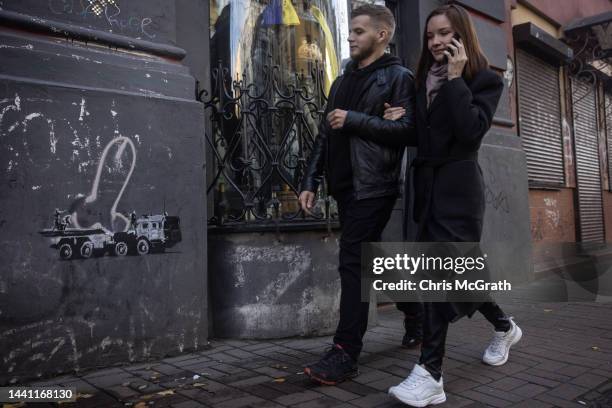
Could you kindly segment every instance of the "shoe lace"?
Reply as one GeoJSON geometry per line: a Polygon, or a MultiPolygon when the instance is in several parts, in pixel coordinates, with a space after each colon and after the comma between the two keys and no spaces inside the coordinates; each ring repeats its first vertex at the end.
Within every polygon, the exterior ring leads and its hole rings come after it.
{"type": "Polygon", "coordinates": [[[332,346],[327,352],[323,358],[322,361],[327,364],[332,365],[338,363],[344,363],[349,357],[344,351],[336,346],[332,346]]]}
{"type": "Polygon", "coordinates": [[[413,389],[417,387],[424,382],[426,378],[422,376],[413,374],[411,373],[405,380],[400,383],[400,387],[407,389],[413,389]]]}

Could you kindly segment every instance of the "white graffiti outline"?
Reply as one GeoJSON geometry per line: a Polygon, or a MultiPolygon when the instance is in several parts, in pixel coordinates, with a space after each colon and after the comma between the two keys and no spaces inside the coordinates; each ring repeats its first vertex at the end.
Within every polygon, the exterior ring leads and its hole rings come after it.
{"type": "MultiPolygon", "coordinates": [[[[129,229],[129,219],[122,214],[116,211],[119,202],[130,180],[136,164],[136,149],[131,139],[124,136],[119,136],[109,142],[101,155],[94,181],[90,194],[85,199],[85,203],[91,203],[96,201],[103,168],[106,161],[106,158],[111,147],[118,142],[122,142],[114,158],[118,161],[128,145],[129,145],[132,150],[132,161],[130,169],[127,176],[124,181],[122,187],[113,204],[110,211],[111,217],[111,226],[114,225],[114,222],[118,217],[125,221],[125,230],[129,229]]],[[[78,224],[76,211],[71,214],[73,224],[78,228],[83,228],[78,224]]],[[[92,227],[98,226],[101,223],[95,223],[92,227]]]]}

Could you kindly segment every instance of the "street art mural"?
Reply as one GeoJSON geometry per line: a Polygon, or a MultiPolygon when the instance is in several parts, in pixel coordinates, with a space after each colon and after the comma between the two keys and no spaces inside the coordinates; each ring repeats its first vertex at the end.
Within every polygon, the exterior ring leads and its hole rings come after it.
{"type": "Polygon", "coordinates": [[[162,252],[181,241],[180,222],[179,217],[169,215],[165,212],[161,215],[144,215],[138,218],[134,210],[128,217],[117,211],[117,207],[132,176],[136,163],[136,147],[129,138],[121,136],[110,141],[103,150],[89,195],[78,198],[71,204],[68,216],[58,209],[55,210],[55,219],[53,228],[40,230],[40,234],[50,239],[52,248],[58,249],[61,259],[88,258],[92,256],[108,254],[119,256],[131,254],[145,255],[151,252],[162,252]],[[124,165],[123,160],[129,147],[130,169],[122,174],[124,179],[117,194],[107,190],[100,191],[100,183],[104,170],[112,174],[114,169],[121,169],[124,165]],[[116,150],[113,154],[109,154],[112,148],[116,150]]]}
{"type": "Polygon", "coordinates": [[[203,261],[205,216],[199,191],[203,191],[203,141],[195,130],[183,129],[179,134],[168,116],[181,120],[202,108],[194,103],[167,103],[165,99],[147,97],[146,120],[136,120],[142,113],[141,96],[111,94],[84,90],[17,86],[7,84],[0,92],[0,231],[0,336],[0,384],[11,384],[48,373],[80,371],[103,364],[142,360],[200,347],[206,337],[203,261]]]}
{"type": "MultiPolygon", "coordinates": [[[[136,166],[137,150],[135,143],[130,137],[118,135],[119,129],[114,129],[115,136],[107,143],[99,157],[89,191],[85,194],[79,193],[74,195],[67,211],[55,210],[53,227],[40,230],[40,234],[49,239],[51,246],[59,251],[60,258],[66,260],[109,254],[117,256],[132,254],[144,255],[153,252],[162,252],[181,241],[180,220],[178,216],[170,216],[166,213],[137,216],[134,210],[128,215],[117,210],[129,185],[136,166]]],[[[22,100],[18,94],[11,100],[3,100],[5,105],[0,111],[0,124],[4,124],[4,117],[11,112],[22,114],[23,118],[15,121],[6,127],[6,151],[9,159],[5,169],[9,174],[19,171],[19,167],[32,162],[30,149],[35,146],[27,138],[29,128],[37,122],[48,130],[49,153],[53,156],[58,153],[58,140],[63,136],[56,134],[57,119],[50,118],[40,112],[22,112],[22,100]],[[11,142],[22,138],[20,149],[16,149],[11,142]]],[[[91,130],[82,123],[90,115],[84,97],[79,103],[73,102],[78,113],[76,123],[63,119],[72,131],[70,162],[78,163],[77,170],[71,177],[83,177],[92,171],[88,168],[96,166],[95,149],[102,146],[99,134],[92,143],[91,130]]],[[[113,119],[118,113],[111,108],[110,114],[113,119]]],[[[34,185],[32,191],[40,190],[42,186],[34,185]]],[[[139,142],[141,137],[135,134],[134,139],[139,142]]]]}

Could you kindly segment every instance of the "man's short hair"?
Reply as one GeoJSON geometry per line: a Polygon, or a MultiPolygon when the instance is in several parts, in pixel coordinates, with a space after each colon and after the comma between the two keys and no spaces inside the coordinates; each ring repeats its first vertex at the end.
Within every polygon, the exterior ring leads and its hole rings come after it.
{"type": "Polygon", "coordinates": [[[370,17],[378,29],[382,25],[389,30],[389,40],[392,39],[394,34],[396,25],[394,16],[390,9],[384,6],[380,5],[365,4],[354,9],[351,14],[351,19],[363,15],[370,16],[370,17]]]}

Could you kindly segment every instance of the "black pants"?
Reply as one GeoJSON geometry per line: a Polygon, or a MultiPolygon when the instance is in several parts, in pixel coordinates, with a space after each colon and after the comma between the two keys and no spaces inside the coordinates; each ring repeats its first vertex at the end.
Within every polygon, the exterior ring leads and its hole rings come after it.
{"type": "Polygon", "coordinates": [[[404,313],[407,318],[417,319],[422,320],[424,312],[424,308],[423,303],[417,302],[396,302],[396,308],[404,313]]]}
{"type": "Polygon", "coordinates": [[[389,219],[396,200],[396,196],[391,196],[356,200],[353,194],[344,194],[335,197],[338,203],[339,214],[342,231],[340,241],[339,264],[339,270],[341,281],[340,318],[333,343],[341,345],[346,352],[356,361],[363,346],[362,339],[367,329],[369,302],[361,302],[361,244],[367,242],[374,242],[378,241],[389,219]]]}
{"type": "MultiPolygon", "coordinates": [[[[444,303],[424,303],[423,328],[423,339],[419,363],[424,366],[433,377],[438,381],[442,374],[442,365],[445,352],[445,344],[449,323],[447,318],[441,311],[441,307],[444,303]]],[[[495,302],[485,302],[477,309],[494,327],[496,331],[506,331],[510,329],[511,325],[507,317],[501,308],[495,302]]]]}
{"type": "MultiPolygon", "coordinates": [[[[511,326],[507,317],[500,307],[493,301],[485,303],[478,308],[478,310],[494,327],[496,331],[505,331],[510,330],[511,326]]],[[[406,318],[423,319],[425,311],[424,304],[417,302],[396,302],[396,308],[405,314],[406,318]]]]}

